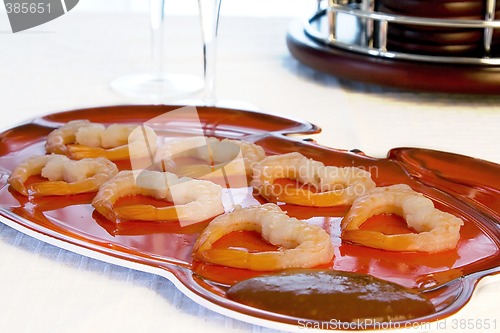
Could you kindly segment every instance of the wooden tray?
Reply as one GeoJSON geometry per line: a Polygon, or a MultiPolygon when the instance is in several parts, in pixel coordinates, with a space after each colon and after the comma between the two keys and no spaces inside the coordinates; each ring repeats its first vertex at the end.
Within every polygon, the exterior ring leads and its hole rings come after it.
{"type": "Polygon", "coordinates": [[[287,35],[286,40],[289,51],[295,58],[305,65],[320,71],[340,78],[385,86],[395,87],[410,90],[433,92],[465,94],[497,94],[500,90],[500,66],[484,65],[466,65],[446,63],[435,63],[419,61],[398,60],[389,58],[384,58],[357,53],[319,43],[310,38],[304,31],[303,20],[292,22],[287,35]]]}

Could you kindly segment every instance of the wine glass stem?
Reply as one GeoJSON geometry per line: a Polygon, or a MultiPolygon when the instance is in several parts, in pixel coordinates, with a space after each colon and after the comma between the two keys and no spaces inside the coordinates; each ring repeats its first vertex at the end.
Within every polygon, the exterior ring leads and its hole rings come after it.
{"type": "Polygon", "coordinates": [[[221,0],[198,0],[203,40],[204,72],[205,87],[204,92],[204,104],[212,106],[216,104],[215,86],[216,70],[217,33],[221,0]]]}
{"type": "Polygon", "coordinates": [[[164,12],[165,0],[150,0],[150,12],[152,47],[152,55],[154,67],[154,72],[158,77],[159,80],[162,77],[164,68],[163,58],[164,18],[164,12]]]}

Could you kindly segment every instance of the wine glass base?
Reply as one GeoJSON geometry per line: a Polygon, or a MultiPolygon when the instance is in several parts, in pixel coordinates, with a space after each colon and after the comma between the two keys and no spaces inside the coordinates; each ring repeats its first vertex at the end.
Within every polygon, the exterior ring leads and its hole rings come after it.
{"type": "Polygon", "coordinates": [[[177,100],[199,92],[203,87],[203,80],[199,77],[194,75],[170,73],[162,74],[146,73],[128,75],[116,78],[110,84],[111,88],[117,93],[127,98],[141,101],[162,103],[177,100]]]}

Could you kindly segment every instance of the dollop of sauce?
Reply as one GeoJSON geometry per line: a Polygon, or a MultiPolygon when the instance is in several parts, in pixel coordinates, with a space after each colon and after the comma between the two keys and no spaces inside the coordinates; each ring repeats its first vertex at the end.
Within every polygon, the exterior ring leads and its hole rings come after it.
{"type": "Polygon", "coordinates": [[[294,317],[312,320],[350,322],[366,319],[379,322],[407,320],[424,316],[436,311],[433,304],[423,296],[412,290],[391,282],[385,281],[369,275],[338,271],[326,270],[293,270],[275,274],[261,276],[242,281],[234,285],[228,290],[227,295],[232,300],[257,308],[294,317]]]}

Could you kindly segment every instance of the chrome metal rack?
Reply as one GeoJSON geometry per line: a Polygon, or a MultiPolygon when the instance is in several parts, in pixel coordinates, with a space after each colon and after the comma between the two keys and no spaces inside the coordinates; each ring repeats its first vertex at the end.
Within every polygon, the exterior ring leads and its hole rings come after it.
{"type": "Polygon", "coordinates": [[[362,54],[381,58],[422,62],[492,66],[500,66],[500,58],[492,52],[492,46],[494,31],[500,31],[500,20],[495,20],[496,0],[484,0],[483,19],[465,19],[431,18],[401,15],[377,11],[377,0],[327,0],[327,5],[323,2],[319,2],[318,10],[306,23],[304,29],[306,34],[317,42],[330,46],[362,54]],[[422,54],[418,52],[407,52],[399,50],[391,49],[388,31],[392,25],[440,28],[453,28],[474,31],[481,31],[483,35],[479,46],[480,50],[474,56],[454,55],[444,55],[422,54]]]}

